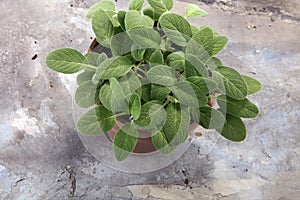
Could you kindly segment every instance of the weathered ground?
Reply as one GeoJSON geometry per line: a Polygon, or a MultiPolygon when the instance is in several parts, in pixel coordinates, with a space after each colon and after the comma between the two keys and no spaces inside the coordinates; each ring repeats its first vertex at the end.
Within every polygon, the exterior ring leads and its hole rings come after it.
{"type": "MultiPolygon", "coordinates": [[[[204,0],[198,4],[210,13],[209,17],[191,20],[197,25],[212,25],[231,39],[226,51],[220,55],[224,63],[260,80],[265,88],[260,93],[251,97],[262,111],[257,119],[247,121],[248,137],[244,143],[231,143],[221,138],[213,150],[206,157],[201,156],[201,146],[195,144],[179,159],[172,165],[156,172],[144,174],[130,174],[116,171],[102,165],[87,152],[79,139],[72,120],[71,99],[69,89],[74,77],[59,75],[45,67],[45,58],[48,51],[61,47],[73,47],[85,52],[93,36],[89,23],[84,17],[86,11],[96,0],[50,0],[4,1],[0,2],[0,34],[0,150],[0,199],[44,199],[70,199],[70,185],[77,186],[73,199],[224,199],[298,199],[300,195],[300,124],[300,41],[299,10],[300,4],[298,0],[286,1],[282,0],[254,1],[204,0]],[[68,164],[68,170],[63,173],[68,164]]],[[[186,3],[177,0],[175,11],[181,13],[186,3]]],[[[123,7],[128,1],[119,1],[123,7]]]]}

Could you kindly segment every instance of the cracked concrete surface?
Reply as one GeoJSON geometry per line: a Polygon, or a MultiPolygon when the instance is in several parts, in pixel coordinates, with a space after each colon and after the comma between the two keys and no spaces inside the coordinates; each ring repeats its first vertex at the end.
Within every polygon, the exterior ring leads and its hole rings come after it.
{"type": "MultiPolygon", "coordinates": [[[[66,166],[70,166],[76,173],[76,191],[73,199],[223,199],[297,199],[300,195],[300,150],[299,146],[300,100],[300,48],[299,8],[300,4],[298,0],[286,1],[267,0],[262,3],[258,1],[211,1],[207,0],[199,3],[201,7],[209,12],[209,17],[190,20],[197,25],[211,25],[231,39],[226,51],[220,55],[226,65],[230,65],[240,71],[261,81],[264,87],[261,93],[250,97],[260,107],[261,111],[257,119],[246,121],[248,132],[247,140],[242,143],[231,143],[221,138],[211,152],[205,156],[199,154],[202,142],[197,142],[179,159],[173,164],[161,170],[145,174],[130,174],[117,171],[104,166],[96,160],[86,151],[78,137],[72,118],[70,87],[74,80],[73,76],[60,75],[46,68],[45,59],[48,52],[56,48],[65,47],[74,47],[84,52],[94,36],[89,23],[84,17],[86,10],[97,0],[58,0],[46,1],[30,0],[26,1],[17,0],[13,1],[1,1],[0,79],[0,199],[38,199],[70,199],[71,181],[68,171],[64,173],[66,166]],[[277,8],[261,12],[252,8],[262,8],[267,6],[277,8]]],[[[181,13],[186,2],[176,0],[175,11],[181,13]]],[[[129,1],[119,1],[119,9],[129,1]]]]}

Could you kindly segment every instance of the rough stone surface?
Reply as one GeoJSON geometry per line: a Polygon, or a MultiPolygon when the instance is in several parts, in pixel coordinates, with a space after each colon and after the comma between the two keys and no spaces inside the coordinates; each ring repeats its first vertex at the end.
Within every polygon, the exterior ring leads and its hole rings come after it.
{"type": "MultiPolygon", "coordinates": [[[[227,50],[220,54],[225,63],[261,81],[264,87],[261,93],[250,97],[262,111],[257,119],[247,121],[248,137],[244,143],[232,143],[220,138],[211,152],[204,156],[201,152],[201,142],[195,142],[184,155],[173,164],[161,170],[145,174],[130,174],[117,171],[104,166],[96,160],[86,151],[78,137],[72,118],[70,87],[75,77],[60,75],[46,68],[45,59],[47,52],[59,47],[74,47],[84,52],[94,36],[90,27],[90,22],[84,18],[86,11],[97,0],[56,0],[48,1],[26,0],[0,1],[1,14],[0,29],[0,114],[0,199],[24,200],[29,199],[71,199],[70,194],[72,182],[69,178],[70,174],[76,177],[76,190],[72,199],[169,199],[276,199],[298,199],[300,195],[300,137],[299,133],[300,115],[300,45],[299,36],[300,32],[299,21],[299,1],[281,1],[273,0],[263,1],[277,9],[263,14],[252,9],[250,15],[243,1],[206,1],[210,4],[198,3],[211,14],[205,18],[197,18],[190,21],[197,25],[211,25],[231,39],[227,50]],[[278,18],[270,18],[278,8],[278,18]]],[[[175,12],[182,13],[186,2],[176,1],[175,12]]],[[[262,4],[251,0],[251,7],[260,8],[262,4]]],[[[128,1],[119,1],[118,8],[126,5],[128,1]]]]}

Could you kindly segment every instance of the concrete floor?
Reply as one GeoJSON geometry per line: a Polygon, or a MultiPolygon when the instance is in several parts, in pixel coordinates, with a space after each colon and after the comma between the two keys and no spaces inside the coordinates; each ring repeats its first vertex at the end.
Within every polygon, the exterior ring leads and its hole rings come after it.
{"type": "MultiPolygon", "coordinates": [[[[2,0],[0,4],[0,34],[0,149],[0,199],[36,200],[45,199],[70,199],[70,189],[76,177],[76,190],[72,199],[154,199],[161,200],[192,199],[250,199],[298,199],[300,195],[300,133],[300,40],[299,11],[300,2],[296,0],[286,1],[267,0],[262,3],[257,1],[204,0],[198,4],[209,13],[208,17],[191,20],[196,25],[211,25],[231,39],[226,51],[220,55],[226,65],[232,66],[245,74],[256,78],[261,81],[264,87],[260,93],[250,97],[262,111],[257,119],[247,121],[248,137],[244,143],[231,143],[221,138],[211,152],[203,156],[200,139],[194,143],[184,155],[171,165],[159,171],[143,174],[132,174],[116,171],[105,166],[96,160],[86,151],[77,134],[72,117],[70,88],[75,77],[60,75],[45,67],[45,57],[49,51],[62,47],[74,47],[84,52],[90,44],[93,34],[89,22],[84,17],[87,9],[98,0],[46,0],[8,1],[2,0]],[[69,170],[64,172],[67,165],[69,170]]],[[[186,2],[177,0],[175,11],[182,14],[186,2]]],[[[128,1],[119,1],[119,8],[124,7],[128,1]]]]}

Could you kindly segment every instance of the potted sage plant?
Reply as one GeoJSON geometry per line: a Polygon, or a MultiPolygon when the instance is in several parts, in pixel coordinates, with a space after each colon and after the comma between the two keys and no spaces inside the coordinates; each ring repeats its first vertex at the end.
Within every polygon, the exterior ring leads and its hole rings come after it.
{"type": "Polygon", "coordinates": [[[81,134],[92,135],[106,134],[111,141],[116,159],[121,161],[127,158],[132,153],[144,153],[158,151],[164,154],[170,153],[179,145],[187,141],[190,124],[196,123],[207,129],[214,129],[227,139],[236,142],[243,141],[246,137],[246,128],[241,118],[255,118],[260,110],[246,97],[257,92],[261,89],[261,84],[253,78],[241,74],[234,69],[223,65],[221,61],[216,56],[226,45],[228,41],[227,37],[218,33],[214,28],[206,26],[196,27],[189,22],[188,18],[205,16],[207,13],[194,4],[188,4],[185,16],[170,12],[173,6],[173,0],[130,0],[128,11],[123,10],[115,11],[115,2],[108,0],[103,0],[93,6],[86,15],[91,21],[96,38],[91,45],[87,54],[83,54],[75,49],[65,48],[52,51],[48,55],[46,61],[48,67],[58,72],[67,74],[78,73],[75,100],[78,106],[91,109],[81,117],[76,125],[81,134]]]}

